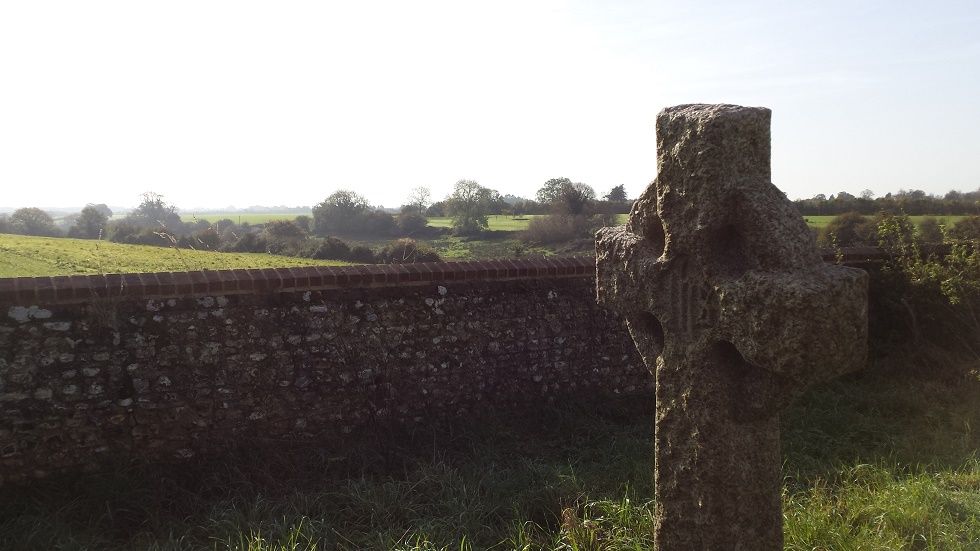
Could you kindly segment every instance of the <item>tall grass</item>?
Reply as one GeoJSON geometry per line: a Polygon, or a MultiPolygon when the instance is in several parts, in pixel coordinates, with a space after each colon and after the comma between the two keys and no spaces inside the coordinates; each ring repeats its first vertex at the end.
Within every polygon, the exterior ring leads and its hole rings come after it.
{"type": "MultiPolygon", "coordinates": [[[[244,442],[212,460],[169,465],[118,464],[116,469],[97,474],[41,480],[24,487],[6,488],[0,507],[0,541],[9,549],[209,549],[213,550],[378,549],[420,550],[537,549],[651,549],[653,524],[652,481],[653,398],[644,396],[597,403],[588,401],[456,420],[432,426],[370,426],[342,441],[301,444],[244,442]]],[[[955,382],[925,381],[882,363],[865,372],[814,389],[783,414],[782,425],[786,549],[980,549],[980,440],[972,428],[980,424],[980,384],[975,378],[955,382]]]]}

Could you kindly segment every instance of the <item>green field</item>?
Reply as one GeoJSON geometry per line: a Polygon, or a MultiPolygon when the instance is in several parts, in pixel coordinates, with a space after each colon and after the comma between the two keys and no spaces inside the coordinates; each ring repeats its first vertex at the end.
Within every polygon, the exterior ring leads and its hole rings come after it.
{"type": "Polygon", "coordinates": [[[264,268],[317,265],[344,265],[349,263],[337,261],[325,261],[272,255],[261,253],[224,253],[150,246],[118,244],[104,241],[63,238],[50,238],[4,234],[0,234],[0,277],[44,276],[119,273],[183,271],[211,269],[264,268]]]}
{"type": "MultiPolygon", "coordinates": [[[[917,225],[927,218],[936,218],[940,224],[952,225],[967,216],[909,216],[910,220],[917,225]]],[[[837,216],[835,215],[818,216],[812,215],[804,217],[809,226],[819,228],[825,226],[837,216]]],[[[866,216],[866,218],[872,219],[875,216],[866,216]]]]}
{"type": "Polygon", "coordinates": [[[193,222],[197,220],[206,220],[212,224],[220,220],[229,219],[238,225],[246,222],[250,224],[264,224],[272,220],[293,220],[302,215],[312,217],[312,213],[257,213],[235,214],[207,214],[181,213],[180,215],[182,222],[193,222]]]}
{"type": "MultiPolygon", "coordinates": [[[[518,231],[526,229],[530,221],[535,215],[527,215],[518,219],[508,215],[492,215],[488,217],[488,229],[492,231],[518,231]]],[[[452,217],[430,217],[428,221],[429,226],[441,228],[452,228],[452,217]]]]}

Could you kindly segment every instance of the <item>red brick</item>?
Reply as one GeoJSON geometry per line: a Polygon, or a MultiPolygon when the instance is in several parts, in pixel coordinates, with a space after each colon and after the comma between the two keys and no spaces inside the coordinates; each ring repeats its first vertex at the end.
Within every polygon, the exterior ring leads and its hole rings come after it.
{"type": "Polygon", "coordinates": [[[344,267],[335,267],[323,266],[321,267],[317,267],[317,271],[322,275],[323,279],[322,286],[346,285],[350,282],[349,271],[344,267]]]}
{"type": "Polygon", "coordinates": [[[145,292],[139,274],[130,273],[128,274],[121,274],[121,286],[120,290],[121,296],[132,297],[144,296],[145,292]]]}
{"type": "Polygon", "coordinates": [[[104,278],[106,294],[105,296],[109,298],[115,298],[123,296],[124,287],[124,274],[106,274],[104,278]]]}
{"type": "Polygon", "coordinates": [[[210,295],[221,295],[226,293],[224,281],[221,274],[214,270],[204,270],[200,272],[206,282],[206,292],[210,295]]]}
{"type": "Polygon", "coordinates": [[[289,268],[278,268],[276,270],[277,274],[281,281],[281,289],[293,290],[297,288],[297,277],[293,270],[289,268]]]}
{"type": "Polygon", "coordinates": [[[41,302],[48,303],[54,300],[55,296],[55,289],[50,277],[36,277],[34,280],[35,294],[38,301],[41,302]]]}
{"type": "Polygon", "coordinates": [[[31,303],[35,302],[37,298],[35,284],[35,278],[29,277],[19,277],[14,279],[14,284],[17,290],[18,301],[25,303],[31,303]]]}
{"type": "Polygon", "coordinates": [[[272,268],[261,269],[261,271],[264,281],[265,279],[266,290],[278,290],[283,288],[283,282],[279,273],[276,269],[272,268]]]}
{"type": "Polygon", "coordinates": [[[405,270],[401,277],[404,278],[400,281],[414,282],[422,280],[421,279],[423,264],[419,263],[408,264],[402,266],[405,270]]]}
{"type": "Polygon", "coordinates": [[[7,304],[16,304],[20,302],[18,297],[17,288],[15,284],[15,280],[12,278],[2,278],[0,281],[0,303],[7,304]]]}
{"type": "Polygon", "coordinates": [[[242,269],[233,270],[235,279],[237,282],[239,292],[250,292],[255,291],[255,286],[251,275],[248,270],[242,269]]]}
{"type": "Polygon", "coordinates": [[[221,282],[222,294],[237,293],[240,289],[240,283],[238,274],[236,270],[226,269],[214,271],[215,275],[221,282]]]}
{"type": "Polygon", "coordinates": [[[191,272],[187,272],[192,284],[192,293],[197,294],[208,294],[208,283],[202,271],[192,271],[191,272]]]}
{"type": "Polygon", "coordinates": [[[53,286],[55,290],[55,300],[59,301],[64,300],[70,300],[74,298],[74,287],[72,286],[70,276],[55,276],[51,278],[53,286]]]}
{"type": "Polygon", "coordinates": [[[158,282],[160,286],[159,291],[159,296],[172,296],[177,294],[177,280],[173,272],[161,272],[156,274],[158,282]]]}
{"type": "Polygon", "coordinates": [[[139,279],[143,290],[144,296],[159,296],[160,294],[161,287],[156,273],[144,273],[139,275],[139,279]]]}
{"type": "Polygon", "coordinates": [[[188,296],[193,294],[193,280],[188,272],[170,272],[175,289],[175,295],[182,296],[188,296]]]}

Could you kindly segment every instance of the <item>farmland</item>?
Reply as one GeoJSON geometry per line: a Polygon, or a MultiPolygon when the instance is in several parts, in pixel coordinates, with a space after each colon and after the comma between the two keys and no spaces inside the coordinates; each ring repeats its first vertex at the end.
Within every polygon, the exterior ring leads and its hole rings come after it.
{"type": "Polygon", "coordinates": [[[229,253],[137,245],[118,244],[104,241],[63,238],[51,238],[5,234],[0,234],[0,277],[74,275],[118,273],[201,270],[208,269],[267,268],[315,265],[340,265],[348,263],[336,261],[325,261],[272,255],[261,253],[229,253]]]}
{"type": "Polygon", "coordinates": [[[206,214],[182,213],[180,216],[182,221],[186,223],[192,223],[199,220],[206,220],[212,223],[226,219],[232,220],[235,224],[240,225],[243,223],[253,224],[264,224],[272,220],[293,220],[300,216],[306,216],[311,217],[313,213],[255,213],[233,214],[206,214]]]}
{"type": "MultiPolygon", "coordinates": [[[[33,276],[245,268],[253,268],[337,264],[345,264],[339,261],[323,261],[258,253],[223,253],[187,249],[119,244],[106,241],[35,237],[0,233],[0,277],[33,276]]],[[[460,237],[445,233],[423,239],[445,260],[460,260],[528,256],[577,255],[593,253],[588,239],[546,246],[531,246],[521,243],[518,233],[526,228],[534,215],[519,218],[503,215],[489,216],[489,230],[479,237],[460,237]]],[[[295,219],[295,214],[240,215],[243,223],[258,224],[274,219],[295,219]]],[[[812,227],[824,227],[834,216],[807,216],[806,221],[812,227]]],[[[448,217],[429,218],[429,225],[438,228],[450,228],[453,220],[448,217]]],[[[377,251],[390,239],[378,239],[369,241],[351,241],[351,245],[362,244],[377,251]]],[[[953,224],[964,216],[939,217],[940,223],[953,224]]],[[[616,223],[624,224],[628,215],[617,215],[616,223]]],[[[917,224],[927,217],[909,217],[917,224]]],[[[226,216],[216,215],[211,223],[226,216]]]]}
{"type": "MultiPolygon", "coordinates": [[[[967,216],[909,216],[909,218],[914,224],[919,225],[924,220],[928,218],[936,218],[940,224],[952,225],[967,216]]],[[[835,215],[819,216],[811,215],[803,217],[809,226],[819,228],[825,226],[836,217],[835,215]]],[[[873,219],[873,216],[868,216],[865,218],[873,219]]]]}

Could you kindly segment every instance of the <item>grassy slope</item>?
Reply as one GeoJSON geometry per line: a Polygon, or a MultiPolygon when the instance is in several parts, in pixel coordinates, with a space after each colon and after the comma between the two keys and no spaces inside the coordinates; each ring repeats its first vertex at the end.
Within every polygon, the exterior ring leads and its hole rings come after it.
{"type": "Polygon", "coordinates": [[[256,268],[314,265],[346,264],[338,261],[318,261],[310,259],[276,256],[266,254],[222,253],[184,249],[178,251],[172,248],[117,244],[103,241],[62,238],[47,238],[6,234],[0,234],[0,277],[36,276],[165,271],[180,271],[210,269],[256,268]]]}

